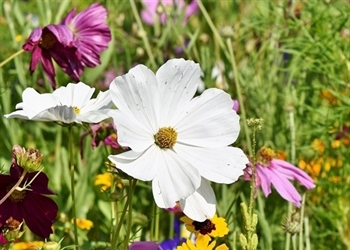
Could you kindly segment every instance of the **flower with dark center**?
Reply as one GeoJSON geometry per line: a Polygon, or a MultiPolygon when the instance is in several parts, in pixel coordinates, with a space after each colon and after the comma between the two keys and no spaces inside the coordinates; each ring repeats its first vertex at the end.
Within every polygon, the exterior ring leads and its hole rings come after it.
{"type": "Polygon", "coordinates": [[[56,75],[52,59],[58,64],[61,69],[75,81],[79,82],[79,77],[83,71],[83,67],[81,63],[81,57],[73,43],[75,38],[73,34],[66,25],[49,25],[43,28],[37,28],[33,30],[28,39],[22,48],[26,51],[31,51],[32,55],[29,69],[32,74],[34,72],[39,61],[40,61],[45,74],[48,78],[53,88],[56,88],[55,74],[56,75]]]}
{"type": "MultiPolygon", "coordinates": [[[[48,178],[43,172],[33,172],[31,173],[26,173],[18,188],[15,189],[11,194],[0,206],[0,225],[4,225],[9,223],[9,219],[20,222],[24,221],[30,230],[35,234],[46,239],[52,232],[51,227],[55,220],[58,208],[55,202],[51,199],[45,196],[55,194],[53,191],[48,188],[48,178]]],[[[19,180],[24,170],[15,161],[12,165],[10,171],[10,175],[0,174],[0,198],[4,197],[9,191],[19,180]]]]}

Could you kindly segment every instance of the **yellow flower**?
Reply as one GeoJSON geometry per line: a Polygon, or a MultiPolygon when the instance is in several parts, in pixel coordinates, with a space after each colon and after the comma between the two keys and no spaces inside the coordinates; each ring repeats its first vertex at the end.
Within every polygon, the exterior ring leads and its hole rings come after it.
{"type": "Polygon", "coordinates": [[[111,187],[112,177],[112,175],[111,174],[107,172],[107,173],[97,175],[94,184],[96,186],[100,185],[102,186],[101,189],[102,191],[106,191],[107,189],[111,187]]]}
{"type": "MultiPolygon", "coordinates": [[[[90,230],[93,226],[93,222],[89,220],[85,219],[76,219],[76,223],[78,227],[84,230],[90,230]]],[[[72,222],[73,224],[73,219],[72,222]]]]}
{"type": "Polygon", "coordinates": [[[17,41],[15,42],[20,42],[22,40],[22,36],[20,35],[16,35],[15,40],[17,41]]]}
{"type": "Polygon", "coordinates": [[[323,154],[325,150],[325,146],[323,141],[322,143],[322,141],[318,139],[314,139],[312,143],[312,148],[316,151],[321,154],[323,154]]]}
{"type": "Polygon", "coordinates": [[[12,249],[15,250],[36,250],[41,249],[41,248],[44,244],[44,242],[40,241],[34,241],[32,242],[22,242],[14,243],[12,249]]]}
{"type": "MultiPolygon", "coordinates": [[[[193,244],[188,238],[185,244],[184,242],[181,246],[179,246],[175,249],[177,250],[213,250],[216,244],[216,241],[213,241],[209,244],[211,238],[207,235],[198,235],[198,236],[196,240],[196,244],[193,244]]],[[[221,245],[215,248],[215,250],[228,250],[228,247],[224,244],[221,245]]]]}
{"type": "Polygon", "coordinates": [[[222,217],[218,217],[216,214],[212,219],[208,219],[203,222],[194,221],[188,217],[184,215],[181,219],[185,224],[187,230],[197,235],[209,235],[213,237],[222,237],[228,234],[229,230],[226,222],[224,218],[222,217]]]}

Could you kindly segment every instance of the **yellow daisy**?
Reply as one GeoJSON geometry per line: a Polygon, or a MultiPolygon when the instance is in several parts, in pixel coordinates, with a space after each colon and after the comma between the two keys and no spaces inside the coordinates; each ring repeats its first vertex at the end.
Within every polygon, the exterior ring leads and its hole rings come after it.
{"type": "MultiPolygon", "coordinates": [[[[89,230],[94,226],[92,221],[85,219],[76,219],[76,223],[78,227],[84,230],[89,230]]],[[[73,224],[73,221],[72,222],[73,224]]]]}
{"type": "MultiPolygon", "coordinates": [[[[192,240],[187,239],[187,241],[180,246],[177,247],[176,250],[213,250],[216,244],[216,241],[212,241],[210,244],[210,240],[211,238],[207,235],[198,235],[197,239],[196,240],[196,244],[194,244],[190,241],[192,240]]],[[[215,248],[215,250],[228,250],[228,248],[225,243],[215,248]]]]}
{"type": "Polygon", "coordinates": [[[184,215],[181,219],[185,224],[187,230],[197,235],[208,235],[212,237],[222,237],[228,234],[229,230],[226,222],[224,218],[222,217],[218,217],[216,214],[212,219],[208,219],[203,222],[194,221],[188,217],[184,215]]]}
{"type": "Polygon", "coordinates": [[[41,249],[41,248],[44,244],[44,242],[40,241],[34,241],[32,242],[22,242],[14,243],[12,249],[15,250],[36,250],[41,249]]]}
{"type": "Polygon", "coordinates": [[[96,186],[101,185],[101,189],[102,191],[106,191],[107,189],[111,187],[112,177],[112,175],[111,174],[107,172],[107,173],[97,175],[94,184],[96,186]]]}

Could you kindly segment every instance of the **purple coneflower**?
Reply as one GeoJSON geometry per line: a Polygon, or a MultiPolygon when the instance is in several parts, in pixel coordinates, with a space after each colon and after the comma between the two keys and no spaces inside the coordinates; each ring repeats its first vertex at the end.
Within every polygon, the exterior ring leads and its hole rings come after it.
{"type": "MultiPolygon", "coordinates": [[[[278,159],[274,158],[275,156],[274,152],[269,148],[263,147],[258,154],[256,168],[256,188],[259,188],[261,186],[263,192],[266,198],[271,192],[271,185],[273,185],[279,194],[286,200],[290,202],[297,207],[301,207],[301,196],[296,189],[289,180],[295,180],[308,189],[313,189],[315,186],[314,182],[311,177],[302,170],[295,166],[283,160],[278,159]]],[[[245,179],[250,180],[251,168],[246,168],[245,179]]]]}

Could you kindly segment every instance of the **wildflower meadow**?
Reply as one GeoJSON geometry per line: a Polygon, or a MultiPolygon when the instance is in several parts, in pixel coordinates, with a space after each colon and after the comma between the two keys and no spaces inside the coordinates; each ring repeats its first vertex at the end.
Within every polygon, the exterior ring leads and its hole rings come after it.
{"type": "Polygon", "coordinates": [[[61,249],[100,250],[350,250],[350,4],[348,0],[209,0],[1,0],[0,8],[0,250],[57,250],[61,249]]]}

